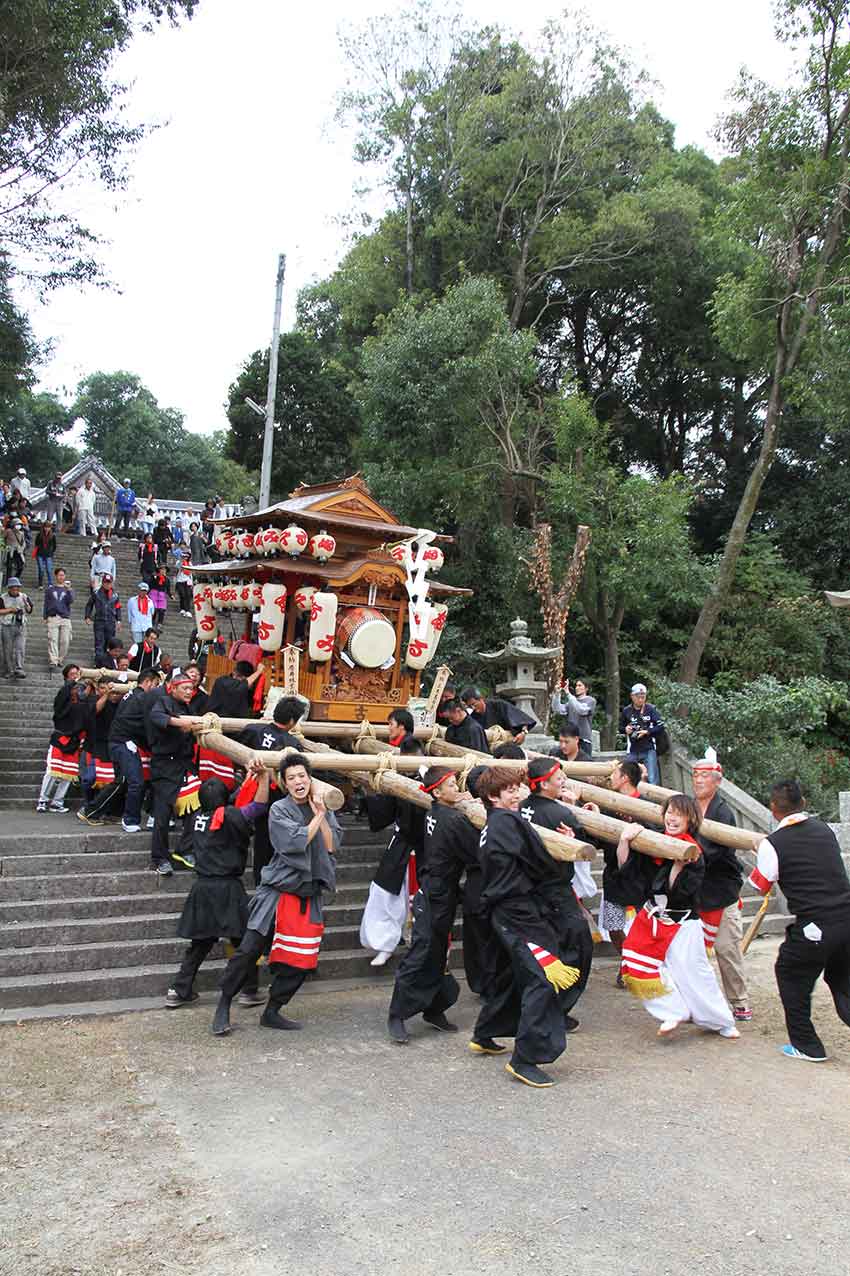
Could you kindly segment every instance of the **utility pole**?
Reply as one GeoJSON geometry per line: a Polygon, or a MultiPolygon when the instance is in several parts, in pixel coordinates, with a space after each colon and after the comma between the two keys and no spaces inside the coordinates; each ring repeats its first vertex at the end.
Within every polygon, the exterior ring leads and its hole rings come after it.
{"type": "Polygon", "coordinates": [[[283,288],[286,262],[286,254],[280,254],[278,261],[272,340],[270,349],[269,370],[265,416],[265,425],[260,482],[259,505],[260,510],[268,507],[270,500],[271,471],[277,374],[283,288]]]}

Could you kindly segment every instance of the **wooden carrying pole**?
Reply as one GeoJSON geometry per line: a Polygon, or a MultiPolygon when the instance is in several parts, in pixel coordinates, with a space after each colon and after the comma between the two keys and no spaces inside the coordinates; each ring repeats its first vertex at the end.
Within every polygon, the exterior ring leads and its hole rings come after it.
{"type": "MultiPolygon", "coordinates": [[[[489,754],[482,753],[449,743],[442,739],[430,739],[425,749],[429,755],[440,757],[474,756],[479,763],[489,765],[493,760],[489,754]]],[[[562,769],[570,777],[583,778],[604,778],[610,775],[613,764],[601,762],[568,762],[561,760],[562,769]]],[[[529,758],[511,760],[515,767],[524,767],[531,757],[545,755],[529,754],[529,758]]]]}
{"type": "MultiPolygon", "coordinates": [[[[106,678],[112,678],[116,676],[116,670],[103,668],[99,669],[84,668],[80,668],[80,676],[81,680],[93,680],[97,681],[106,678]]],[[[129,682],[134,683],[138,680],[139,674],[133,670],[122,671],[121,681],[125,683],[129,682]]]]}
{"type": "Polygon", "coordinates": [[[742,955],[746,954],[751,943],[758,933],[764,918],[767,913],[772,893],[768,892],[748,928],[741,942],[741,951],[742,955]]]}
{"type": "MultiPolygon", "coordinates": [[[[258,755],[269,769],[278,770],[282,759],[289,750],[281,752],[256,753],[248,747],[216,731],[205,731],[201,728],[197,728],[196,733],[203,747],[222,754],[246,769],[251,761],[258,755]]],[[[323,799],[328,810],[337,811],[344,805],[345,796],[339,789],[320,780],[315,780],[316,787],[323,799]]]]}
{"type": "MultiPolygon", "coordinates": [[[[581,801],[593,802],[618,814],[629,816],[642,823],[646,822],[663,828],[663,818],[660,806],[654,802],[633,798],[595,785],[574,782],[571,786],[581,801]]],[[[706,837],[720,844],[746,851],[751,851],[757,848],[764,835],[711,820],[703,820],[700,830],[706,837]]]]}

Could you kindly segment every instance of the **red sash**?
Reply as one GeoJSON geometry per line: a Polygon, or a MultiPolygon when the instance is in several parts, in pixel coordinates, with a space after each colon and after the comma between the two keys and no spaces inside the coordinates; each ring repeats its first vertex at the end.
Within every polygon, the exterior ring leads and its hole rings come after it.
{"type": "Polygon", "coordinates": [[[200,807],[200,800],[198,794],[201,783],[199,776],[190,774],[186,776],[175,801],[175,810],[177,815],[181,816],[200,807]]]}
{"type": "Polygon", "coordinates": [[[310,920],[310,901],[288,893],[282,893],[278,901],[274,937],[269,956],[269,963],[281,963],[301,969],[316,969],[324,928],[322,923],[316,924],[310,920]]]}
{"type": "Polygon", "coordinates": [[[108,761],[104,761],[95,757],[93,759],[95,771],[94,788],[107,787],[115,782],[115,774],[113,764],[108,761]]]}
{"type": "Polygon", "coordinates": [[[152,756],[151,751],[138,747],[138,756],[142,766],[142,773],[144,782],[149,782],[151,778],[151,760],[152,756]]]}
{"type": "Polygon", "coordinates": [[[236,780],[233,762],[226,756],[212,750],[201,747],[199,751],[198,769],[201,782],[211,779],[219,779],[232,791],[236,785],[236,780]]]}
{"type": "Polygon", "coordinates": [[[47,769],[52,777],[62,780],[73,780],[78,777],[79,761],[79,751],[73,752],[66,752],[58,747],[51,745],[47,752],[47,769]]]}
{"type": "Polygon", "coordinates": [[[663,920],[649,912],[645,905],[636,916],[623,945],[621,965],[621,973],[627,989],[640,999],[650,999],[664,995],[668,990],[661,976],[661,969],[669,947],[679,930],[679,924],[663,920]]]}
{"type": "Polygon", "coordinates": [[[702,922],[705,946],[709,955],[713,954],[717,933],[724,910],[722,907],[714,910],[700,910],[699,915],[702,922]]]}

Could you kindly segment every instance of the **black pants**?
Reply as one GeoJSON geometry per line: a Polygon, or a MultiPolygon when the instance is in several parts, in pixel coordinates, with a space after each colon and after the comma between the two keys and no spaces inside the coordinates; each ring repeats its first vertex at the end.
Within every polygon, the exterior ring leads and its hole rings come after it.
{"type": "MultiPolygon", "coordinates": [[[[218,941],[218,937],[194,938],[186,950],[182,964],[171,986],[184,1001],[191,997],[195,978],[200,967],[218,941]]],[[[253,972],[249,971],[243,987],[246,992],[255,992],[258,985],[258,969],[255,962],[253,972]]],[[[239,937],[231,937],[230,941],[237,949],[241,941],[239,937]]]]}
{"type": "Polygon", "coordinates": [[[120,535],[123,522],[123,528],[129,537],[130,532],[131,520],[133,517],[132,511],[117,510],[117,514],[115,530],[116,534],[120,535]]]}
{"type": "MultiPolygon", "coordinates": [[[[247,929],[236,952],[229,960],[220,984],[221,995],[231,1000],[242,988],[251,987],[252,971],[256,972],[258,959],[267,948],[271,935],[247,929]]],[[[275,1008],[288,1004],[303,983],[308,971],[276,962],[270,968],[272,976],[269,988],[269,1006],[275,1008]]],[[[256,988],[256,973],[254,973],[252,986],[256,988]]]]}
{"type": "MultiPolygon", "coordinates": [[[[153,811],[154,825],[151,842],[151,857],[154,865],[168,859],[169,851],[169,825],[174,812],[175,803],[184,778],[183,772],[163,773],[153,767],[151,782],[153,794],[153,811]]],[[[183,819],[178,849],[182,853],[190,852],[192,844],[192,814],[183,819]]]]}
{"type": "Polygon", "coordinates": [[[491,926],[488,918],[476,912],[469,912],[463,910],[462,955],[468,987],[474,994],[485,995],[488,981],[487,956],[491,933],[491,926]]]}
{"type": "Polygon", "coordinates": [[[96,667],[102,667],[105,658],[107,645],[115,636],[116,631],[114,625],[108,626],[94,619],[93,625],[94,635],[94,658],[96,667]]]}
{"type": "Polygon", "coordinates": [[[118,814],[122,808],[126,785],[124,779],[119,776],[113,783],[93,790],[91,796],[84,804],[84,812],[88,817],[103,818],[111,814],[118,814]]]}
{"type": "Polygon", "coordinates": [[[826,1050],[811,1021],[811,994],[821,973],[832,994],[837,1014],[850,1027],[850,923],[836,926],[823,925],[821,941],[807,940],[798,921],[788,927],[775,964],[776,979],[785,1014],[790,1043],[804,1054],[815,1057],[826,1057],[826,1050]]]}
{"type": "Polygon", "coordinates": [[[546,978],[543,969],[532,955],[524,936],[514,931],[501,920],[497,908],[492,920],[494,934],[504,949],[499,971],[492,980],[474,1030],[474,1038],[514,1037],[516,1055],[524,1061],[535,1064],[551,1063],[562,1054],[566,1046],[565,1016],[569,1007],[565,1001],[565,993],[556,991],[546,978]]]}
{"type": "Polygon", "coordinates": [[[460,990],[456,979],[446,968],[449,938],[455,912],[457,896],[455,890],[436,892],[432,896],[427,887],[418,891],[413,903],[413,930],[410,945],[398,968],[389,1011],[389,1016],[405,1019],[419,1013],[440,1013],[450,1008],[458,999],[460,990]]]}
{"type": "Polygon", "coordinates": [[[187,611],[193,614],[192,588],[187,582],[176,581],[176,586],[179,603],[179,607],[181,611],[187,611]]]}

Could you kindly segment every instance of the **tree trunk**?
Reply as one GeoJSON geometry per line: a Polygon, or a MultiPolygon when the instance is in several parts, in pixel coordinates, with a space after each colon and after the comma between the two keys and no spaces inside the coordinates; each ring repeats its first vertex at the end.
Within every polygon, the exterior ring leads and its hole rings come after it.
{"type": "Polygon", "coordinates": [[[406,211],[405,281],[406,293],[408,297],[412,296],[414,280],[414,245],[413,222],[413,177],[411,147],[408,141],[407,157],[407,173],[405,199],[406,211]]]}

